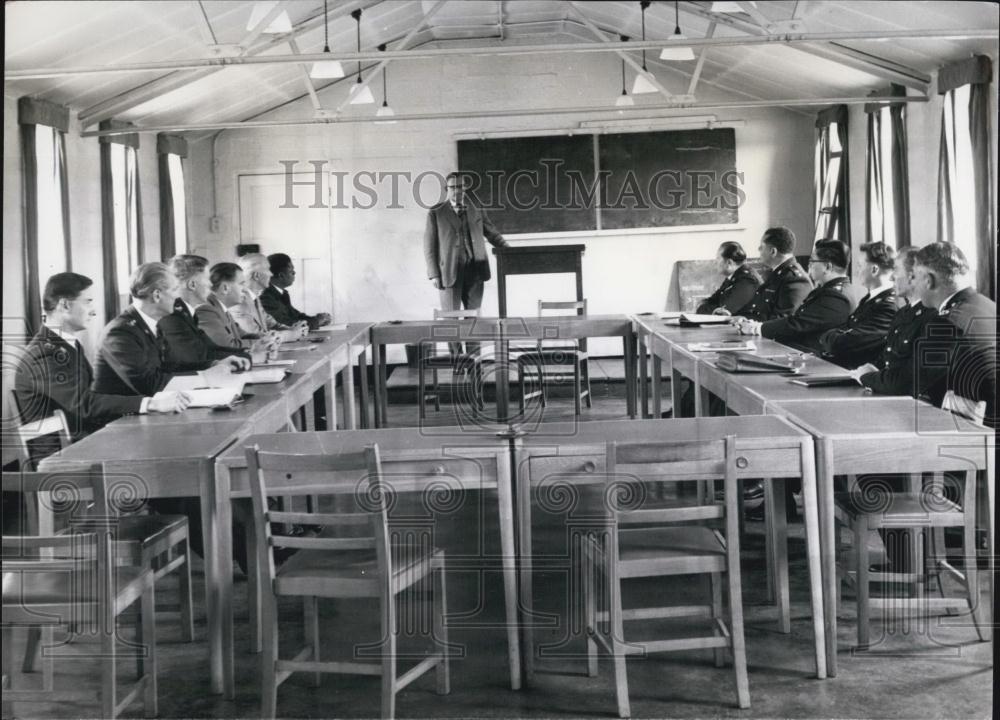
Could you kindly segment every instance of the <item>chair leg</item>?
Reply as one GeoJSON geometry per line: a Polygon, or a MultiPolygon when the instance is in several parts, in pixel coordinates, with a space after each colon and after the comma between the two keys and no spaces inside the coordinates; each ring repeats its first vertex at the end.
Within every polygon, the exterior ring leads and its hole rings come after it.
{"type": "Polygon", "coordinates": [[[737,575],[735,579],[731,569],[727,578],[728,584],[731,621],[730,626],[732,649],[737,692],[738,706],[745,709],[750,707],[749,685],[748,681],[745,642],[742,599],[742,588],[737,575]]]}
{"type": "MultiPolygon", "coordinates": [[[[315,596],[305,596],[303,599],[304,621],[304,634],[307,641],[311,645],[312,653],[312,660],[316,662],[320,662],[320,647],[319,622],[318,601],[315,596]]],[[[321,673],[315,672],[313,675],[313,687],[320,687],[321,683],[321,673]]]]}
{"type": "Polygon", "coordinates": [[[41,627],[37,626],[30,626],[28,630],[25,650],[22,665],[22,672],[27,673],[35,672],[35,660],[39,652],[41,637],[41,627]]]}
{"type": "Polygon", "coordinates": [[[185,535],[184,540],[178,545],[179,551],[183,553],[185,559],[183,565],[179,570],[179,578],[180,610],[182,629],[185,641],[194,642],[193,601],[191,575],[191,562],[192,556],[188,539],[185,535]]]}
{"type": "Polygon", "coordinates": [[[391,720],[395,713],[397,624],[395,609],[395,598],[390,591],[382,598],[382,621],[381,625],[383,641],[381,676],[381,717],[386,720],[391,720]]]}
{"type": "MultiPolygon", "coordinates": [[[[712,614],[713,619],[721,618],[723,615],[723,609],[721,579],[719,573],[709,573],[708,578],[710,587],[712,614]]],[[[725,662],[725,652],[723,648],[715,648],[713,651],[715,667],[720,668],[724,666],[725,662]]]]}
{"type": "Polygon", "coordinates": [[[868,520],[866,515],[859,515],[855,523],[854,539],[856,556],[857,572],[856,592],[857,600],[857,625],[858,647],[863,650],[868,648],[870,640],[869,634],[870,614],[869,591],[869,561],[867,549],[868,527],[868,520]]]}
{"type": "Polygon", "coordinates": [[[45,648],[54,648],[54,628],[49,624],[42,629],[39,651],[42,665],[42,685],[46,690],[51,691],[54,687],[54,658],[50,655],[46,655],[45,648]]]}
{"type": "MultiPolygon", "coordinates": [[[[594,639],[594,634],[598,631],[596,619],[595,584],[596,569],[592,556],[589,552],[584,551],[584,571],[583,575],[586,631],[587,641],[587,673],[589,677],[596,677],[598,673],[598,650],[597,643],[594,639]]],[[[588,543],[588,539],[584,537],[583,542],[588,543]]]]}
{"type": "MultiPolygon", "coordinates": [[[[423,359],[421,357],[418,361],[418,388],[417,392],[418,412],[418,417],[422,420],[426,418],[425,400],[426,388],[425,390],[424,367],[423,359]]],[[[423,352],[421,347],[420,353],[423,352]]]]}
{"type": "Polygon", "coordinates": [[[155,589],[152,585],[142,595],[140,607],[141,617],[138,627],[141,633],[142,641],[139,651],[140,658],[145,651],[146,655],[143,665],[142,674],[144,678],[144,715],[148,718],[158,717],[158,688],[157,683],[158,669],[157,646],[155,632],[155,589]]]}
{"type": "Polygon", "coordinates": [[[589,358],[582,360],[581,367],[583,382],[585,386],[585,400],[587,409],[592,408],[592,400],[591,385],[589,369],[589,358]]]}
{"type": "Polygon", "coordinates": [[[101,663],[101,699],[102,717],[114,720],[116,716],[115,712],[117,693],[116,670],[116,655],[117,647],[116,618],[111,618],[111,627],[103,627],[103,622],[99,624],[101,635],[102,656],[101,663]]]}
{"type": "Polygon", "coordinates": [[[963,498],[964,512],[963,537],[963,553],[965,557],[964,567],[968,600],[973,620],[980,641],[986,641],[990,639],[991,633],[981,598],[978,575],[978,565],[977,550],[975,542],[976,529],[976,505],[975,490],[964,494],[973,496],[963,498]]]}
{"type": "Polygon", "coordinates": [[[609,607],[611,623],[611,644],[613,651],[615,678],[616,695],[619,717],[626,718],[631,716],[628,687],[626,659],[626,645],[624,641],[624,636],[621,599],[621,587],[619,578],[608,578],[611,585],[611,602],[609,607]]]}
{"type": "Polygon", "coordinates": [[[523,416],[526,409],[525,396],[526,391],[524,366],[522,362],[518,361],[517,364],[517,378],[519,390],[519,410],[521,415],[523,416]]]}
{"type": "Polygon", "coordinates": [[[262,623],[261,684],[261,717],[265,719],[275,718],[276,714],[277,689],[276,664],[278,657],[278,625],[276,599],[269,593],[262,599],[261,608],[262,623]]]}
{"type": "Polygon", "coordinates": [[[574,353],[573,358],[574,364],[573,368],[574,396],[574,406],[575,414],[578,418],[582,413],[582,407],[580,394],[581,392],[581,370],[580,366],[581,362],[578,354],[574,353]]]}
{"type": "MultiPolygon", "coordinates": [[[[14,674],[14,655],[13,628],[5,625],[2,629],[2,673],[3,677],[2,690],[12,689],[12,678],[14,674]]],[[[2,705],[0,712],[3,718],[11,718],[15,716],[13,703],[8,702],[6,693],[0,693],[3,698],[2,705]]]]}
{"type": "Polygon", "coordinates": [[[443,566],[436,573],[438,586],[434,591],[434,604],[433,631],[437,646],[442,658],[436,670],[437,694],[442,695],[450,694],[450,666],[447,627],[447,613],[446,580],[445,570],[443,566]]]}
{"type": "MultiPolygon", "coordinates": [[[[441,396],[441,392],[439,380],[439,372],[436,367],[432,372],[434,400],[435,411],[439,412],[441,408],[440,398],[441,396]]],[[[453,377],[453,385],[454,383],[454,375],[453,377]]]]}

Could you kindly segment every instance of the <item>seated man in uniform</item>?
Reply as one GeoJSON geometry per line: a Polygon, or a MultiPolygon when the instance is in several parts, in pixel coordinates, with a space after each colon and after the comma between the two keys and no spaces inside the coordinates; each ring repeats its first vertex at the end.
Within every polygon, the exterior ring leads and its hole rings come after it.
{"type": "Polygon", "coordinates": [[[248,350],[256,361],[270,349],[277,346],[278,340],[275,332],[269,331],[263,337],[255,339],[245,337],[239,326],[227,310],[243,301],[246,290],[245,274],[238,264],[230,262],[220,262],[210,268],[209,279],[211,290],[205,303],[197,307],[195,315],[199,327],[217,346],[248,350]]]}
{"type": "Polygon", "coordinates": [[[14,393],[24,422],[31,422],[50,416],[56,409],[65,412],[72,440],[77,440],[99,429],[109,422],[127,414],[163,413],[182,412],[190,401],[184,393],[158,392],[146,396],[107,394],[92,391],[93,370],[76,336],[87,328],[95,316],[93,282],[87,277],[73,272],[63,272],[49,277],[41,297],[46,320],[28,345],[15,373],[14,393]]]}
{"type": "MultiPolygon", "coordinates": [[[[109,394],[146,396],[153,395],[163,389],[174,374],[195,369],[189,366],[174,365],[167,360],[163,335],[157,324],[160,319],[172,313],[178,294],[179,284],[171,269],[159,261],[139,265],[130,278],[130,292],[133,302],[105,328],[98,353],[95,371],[94,391],[109,394]]],[[[236,367],[244,365],[246,361],[239,358],[234,362],[227,358],[217,362],[208,371],[210,380],[223,380],[236,367]]]]}
{"type": "Polygon", "coordinates": [[[854,368],[873,361],[878,357],[884,345],[886,334],[897,312],[897,298],[893,280],[895,250],[882,242],[865,244],[860,247],[865,257],[861,280],[868,291],[843,326],[828,331],[821,336],[820,343],[824,357],[846,368],[854,368]]]}
{"type": "Polygon", "coordinates": [[[296,273],[293,261],[286,253],[276,253],[268,256],[269,267],[272,275],[270,283],[262,292],[260,296],[260,301],[265,311],[271,315],[276,321],[285,325],[291,326],[300,321],[305,321],[311,330],[330,324],[332,320],[331,316],[325,312],[310,316],[296,309],[292,304],[287,290],[295,281],[296,273]]]}
{"type": "Polygon", "coordinates": [[[771,269],[769,276],[756,290],[753,297],[748,304],[734,312],[734,324],[738,324],[740,319],[744,317],[751,320],[764,321],[787,316],[794,312],[802,303],[812,288],[809,277],[795,259],[793,253],[795,245],[795,236],[789,229],[782,227],[773,227],[765,231],[758,248],[761,262],[771,269]]]}
{"type": "Polygon", "coordinates": [[[198,307],[206,303],[210,293],[207,259],[199,255],[184,254],[173,257],[168,263],[180,283],[179,294],[172,313],[160,319],[158,325],[165,339],[167,363],[177,367],[188,367],[195,370],[204,370],[216,360],[229,359],[241,369],[248,369],[250,365],[248,351],[216,344],[199,327],[195,315],[198,307]]]}
{"type": "Polygon", "coordinates": [[[298,320],[289,326],[279,322],[262,308],[260,296],[270,283],[271,277],[269,262],[262,253],[250,253],[239,258],[239,264],[245,274],[246,288],[243,300],[239,303],[230,307],[228,311],[239,326],[244,338],[260,338],[266,336],[269,331],[275,331],[282,342],[291,342],[308,334],[308,322],[298,320]]]}
{"type": "Polygon", "coordinates": [[[961,250],[952,243],[932,243],[921,247],[915,258],[915,286],[924,306],[937,308],[938,314],[927,322],[921,335],[917,340],[915,370],[917,374],[915,388],[918,396],[940,407],[949,393],[953,395],[951,409],[972,417],[981,409],[986,426],[997,428],[996,407],[996,304],[973,288],[969,264],[961,250]]]}
{"type": "Polygon", "coordinates": [[[744,318],[739,325],[740,333],[762,336],[810,352],[818,352],[818,339],[824,331],[845,324],[856,303],[846,272],[848,261],[848,249],[840,240],[820,240],[815,243],[809,266],[809,274],[816,286],[808,295],[803,302],[791,315],[761,322],[744,318]]]}
{"type": "Polygon", "coordinates": [[[914,281],[914,261],[919,248],[909,247],[900,251],[895,263],[894,282],[897,294],[905,303],[897,312],[889,329],[880,354],[874,364],[866,364],[853,369],[851,374],[875,394],[914,396],[914,352],[916,340],[923,332],[925,324],[938,313],[936,308],[926,308],[917,296],[914,281]]]}
{"type": "Polygon", "coordinates": [[[755,271],[746,264],[747,255],[739,243],[728,241],[721,244],[716,254],[716,264],[718,271],[725,279],[718,289],[698,306],[697,313],[731,315],[746,306],[752,299],[761,282],[755,271]]]}

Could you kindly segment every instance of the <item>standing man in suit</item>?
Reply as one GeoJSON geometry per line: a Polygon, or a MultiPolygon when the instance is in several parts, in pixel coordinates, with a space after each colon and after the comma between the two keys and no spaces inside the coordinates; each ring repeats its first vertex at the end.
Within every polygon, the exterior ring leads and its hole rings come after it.
{"type": "Polygon", "coordinates": [[[793,254],[796,240],[792,231],[784,227],[771,227],[764,232],[758,248],[761,263],[772,270],[766,280],[759,286],[748,304],[734,312],[734,324],[738,324],[741,317],[761,322],[790,315],[799,307],[812,289],[812,284],[809,277],[796,260],[793,254]]]}
{"type": "Polygon", "coordinates": [[[298,322],[306,322],[311,331],[329,324],[333,321],[328,313],[320,313],[316,315],[309,315],[296,309],[292,304],[287,290],[295,281],[296,273],[293,261],[286,253],[275,253],[267,257],[272,276],[269,285],[261,292],[260,301],[263,309],[279,323],[290,326],[298,322]]]}
{"type": "Polygon", "coordinates": [[[253,358],[258,358],[278,344],[277,335],[269,330],[264,336],[258,339],[245,338],[239,326],[226,309],[238,305],[243,299],[246,288],[245,274],[238,264],[230,262],[220,262],[210,268],[209,281],[211,290],[205,303],[197,307],[195,315],[199,328],[218,346],[248,350],[253,358]]]}
{"type": "MultiPolygon", "coordinates": [[[[179,289],[179,283],[170,268],[163,263],[151,262],[139,266],[130,277],[130,292],[133,302],[105,328],[98,353],[95,371],[94,390],[99,393],[125,395],[151,396],[163,389],[175,373],[190,371],[187,367],[173,365],[167,361],[165,342],[157,323],[162,318],[172,313],[179,289]]],[[[207,371],[210,381],[222,380],[233,371],[233,366],[228,362],[219,362],[207,371]]]]}
{"type": "Polygon", "coordinates": [[[720,245],[715,260],[718,271],[725,279],[718,289],[698,306],[697,313],[707,314],[731,315],[750,303],[762,281],[757,274],[747,263],[747,255],[738,242],[728,241],[720,245]]]}
{"type": "Polygon", "coordinates": [[[238,262],[245,275],[246,289],[242,301],[230,307],[228,311],[239,326],[245,338],[260,338],[266,336],[268,332],[274,331],[282,342],[291,342],[308,334],[308,323],[299,321],[290,326],[280,323],[264,310],[260,301],[260,296],[270,283],[271,277],[270,266],[266,257],[260,253],[251,253],[241,257],[238,262]]]}
{"type": "Polygon", "coordinates": [[[188,406],[189,398],[182,393],[160,392],[146,396],[105,394],[92,391],[93,370],[75,334],[86,329],[96,315],[92,279],[76,273],[64,272],[51,276],[45,284],[42,301],[45,317],[44,323],[28,345],[15,373],[15,395],[24,422],[32,422],[49,416],[56,410],[62,410],[66,415],[71,436],[74,441],[99,429],[109,422],[126,414],[164,413],[181,412],[188,406]]]}
{"type": "MultiPolygon", "coordinates": [[[[453,171],[446,176],[447,200],[431,208],[427,217],[424,239],[424,252],[428,277],[439,292],[441,310],[477,309],[481,307],[484,284],[491,276],[485,245],[486,240],[495,247],[505,247],[507,243],[482,210],[474,205],[466,194],[466,181],[462,174],[453,171]]],[[[452,353],[455,357],[461,353],[461,343],[449,343],[452,353]]],[[[470,342],[470,353],[475,351],[470,342]]]]}
{"type": "Polygon", "coordinates": [[[895,253],[891,247],[881,242],[864,244],[861,248],[866,260],[862,273],[862,282],[867,289],[866,294],[843,326],[828,331],[821,336],[820,343],[824,357],[846,368],[854,368],[876,360],[884,346],[886,335],[897,312],[897,295],[893,280],[895,253]]]}
{"type": "Polygon", "coordinates": [[[201,370],[205,369],[217,360],[227,360],[239,369],[250,369],[249,353],[241,348],[237,350],[229,346],[218,345],[199,328],[196,316],[197,308],[206,303],[210,294],[210,283],[207,270],[208,262],[205,257],[183,253],[172,258],[168,263],[180,283],[179,294],[172,313],[160,319],[158,325],[166,340],[166,362],[172,366],[201,370]]]}
{"type": "Polygon", "coordinates": [[[837,240],[818,240],[815,245],[809,264],[809,274],[816,287],[807,296],[800,306],[790,315],[761,322],[745,319],[739,325],[740,333],[758,335],[797,347],[808,352],[817,352],[819,336],[825,331],[844,324],[854,309],[856,302],[851,286],[846,275],[848,263],[848,251],[845,244],[837,240]]]}
{"type": "Polygon", "coordinates": [[[880,354],[876,361],[854,368],[850,373],[863,385],[875,394],[914,396],[914,353],[916,341],[922,334],[925,324],[938,313],[936,308],[926,308],[916,294],[914,267],[915,258],[919,248],[909,247],[900,251],[896,258],[894,273],[894,283],[897,296],[903,299],[904,305],[898,310],[888,331],[880,354]]]}

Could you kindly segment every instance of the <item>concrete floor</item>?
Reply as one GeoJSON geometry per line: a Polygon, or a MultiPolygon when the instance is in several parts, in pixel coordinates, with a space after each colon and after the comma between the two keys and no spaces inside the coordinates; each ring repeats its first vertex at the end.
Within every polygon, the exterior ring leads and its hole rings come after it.
{"type": "MultiPolygon", "coordinates": [[[[901,624],[873,623],[871,652],[853,653],[856,629],[853,595],[846,590],[839,632],[840,671],[838,677],[820,681],[814,675],[802,524],[790,526],[791,635],[781,635],[776,628],[776,608],[766,603],[763,522],[748,522],[742,549],[746,636],[752,708],[737,709],[732,667],[715,668],[708,650],[630,659],[628,669],[633,717],[785,717],[986,718],[992,713],[992,642],[980,643],[963,617],[943,624],[934,619],[901,624]]],[[[433,673],[424,676],[397,696],[398,717],[615,717],[612,663],[602,660],[598,678],[585,677],[584,639],[572,625],[566,572],[555,570],[535,576],[535,610],[553,614],[555,625],[536,630],[537,646],[548,646],[531,687],[516,692],[509,689],[500,577],[494,572],[453,572],[448,574],[449,636],[457,651],[451,662],[451,694],[436,696],[433,673]]],[[[209,694],[206,643],[180,643],[177,615],[158,615],[160,716],[229,718],[257,716],[259,709],[259,656],[251,653],[247,623],[247,583],[240,575],[235,584],[237,699],[230,702],[209,694]]],[[[279,717],[370,717],[379,715],[379,679],[325,675],[319,688],[311,687],[311,677],[299,673],[279,689],[279,717]]],[[[470,493],[457,513],[436,524],[436,541],[451,557],[499,552],[494,498],[470,493]]],[[[377,615],[369,601],[339,601],[320,604],[324,659],[348,656],[353,645],[378,639],[377,615]]],[[[621,384],[595,383],[593,409],[585,412],[585,419],[621,418],[625,416],[621,384]]],[[[302,641],[302,605],[291,601],[280,604],[282,647],[289,652],[302,641]]],[[[96,715],[97,705],[18,705],[17,717],[80,717],[96,715]]],[[[96,664],[86,661],[58,663],[56,683],[98,687],[96,664]]],[[[564,526],[557,517],[538,517],[535,526],[535,546],[552,549],[564,544],[564,526]]],[[[638,585],[626,593],[626,604],[642,604],[654,595],[691,592],[686,583],[638,585]]],[[[203,578],[199,561],[195,562],[196,633],[204,638],[203,578]]],[[[417,424],[415,405],[390,405],[391,425],[417,424]]],[[[564,396],[550,403],[550,419],[572,417],[572,400],[564,396]]],[[[429,414],[427,422],[449,424],[450,405],[429,414]]],[[[158,584],[158,594],[169,601],[177,587],[172,581],[158,584]]],[[[419,651],[424,645],[409,637],[401,646],[419,651]]],[[[82,660],[94,646],[77,645],[82,660]]],[[[137,703],[125,715],[136,717],[141,712],[137,703]]],[[[18,633],[15,658],[24,639],[18,633]]],[[[122,681],[131,666],[123,662],[122,681]]],[[[38,681],[18,675],[16,682],[38,681]]]]}

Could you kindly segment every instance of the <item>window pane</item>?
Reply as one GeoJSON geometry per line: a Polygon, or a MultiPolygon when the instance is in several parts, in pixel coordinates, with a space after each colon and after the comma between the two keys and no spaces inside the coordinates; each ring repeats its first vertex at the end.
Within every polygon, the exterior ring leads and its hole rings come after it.
{"type": "Polygon", "coordinates": [[[186,232],[186,206],[182,157],[170,153],[168,157],[168,165],[171,195],[173,200],[174,230],[175,251],[179,254],[188,253],[188,246],[186,232]]]}
{"type": "Polygon", "coordinates": [[[112,186],[114,213],[114,231],[116,272],[118,284],[118,295],[128,295],[128,282],[131,269],[128,232],[129,222],[126,198],[126,146],[113,142],[110,146],[111,162],[112,186]]]}
{"type": "Polygon", "coordinates": [[[53,274],[66,271],[68,266],[63,228],[62,208],[58,161],[56,150],[56,129],[43,125],[35,125],[35,148],[37,168],[37,203],[38,256],[39,288],[43,288],[48,278],[53,274]]]}
{"type": "Polygon", "coordinates": [[[881,203],[880,222],[883,232],[882,241],[894,248],[897,247],[895,215],[895,202],[893,182],[893,176],[895,171],[892,148],[893,144],[892,131],[891,110],[887,107],[880,110],[878,114],[878,137],[880,152],[880,191],[881,203]]]}
{"type": "Polygon", "coordinates": [[[954,241],[966,256],[970,266],[973,284],[975,284],[975,270],[977,263],[975,220],[976,214],[971,141],[969,130],[969,113],[970,85],[964,85],[954,90],[954,124],[952,129],[954,140],[954,171],[952,187],[952,201],[954,225],[953,232],[954,241]]]}

